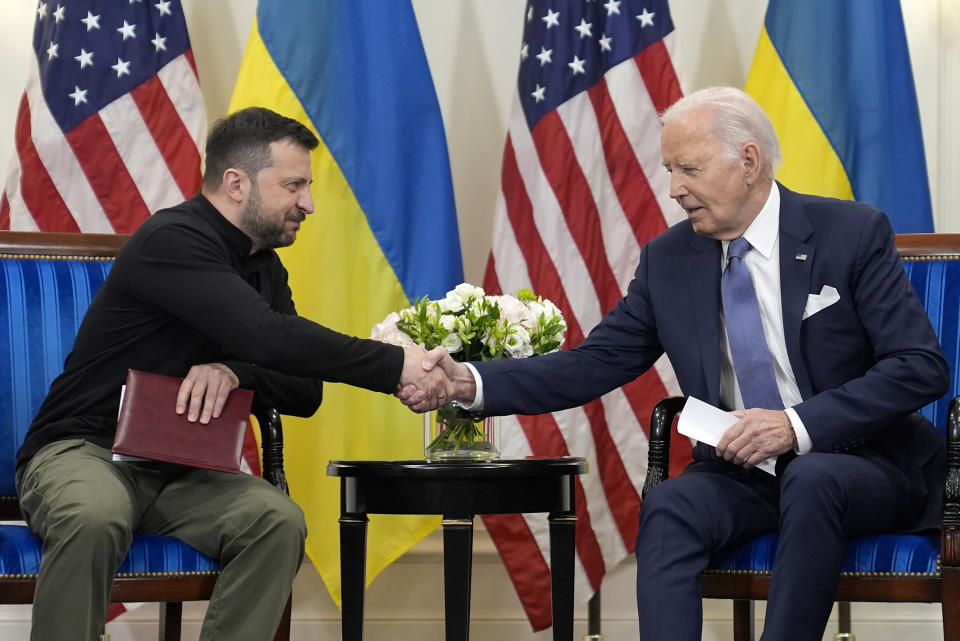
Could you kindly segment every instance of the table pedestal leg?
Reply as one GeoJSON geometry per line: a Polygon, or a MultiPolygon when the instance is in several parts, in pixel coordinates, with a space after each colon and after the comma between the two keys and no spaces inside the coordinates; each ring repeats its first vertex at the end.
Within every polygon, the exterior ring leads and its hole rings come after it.
{"type": "Polygon", "coordinates": [[[444,584],[446,641],[467,641],[469,634],[470,595],[471,582],[473,518],[444,519],[442,520],[444,547],[444,584]]]}
{"type": "Polygon", "coordinates": [[[342,604],[342,641],[362,641],[365,580],[365,556],[366,536],[368,517],[364,514],[343,514],[340,519],[341,594],[342,604]]]}
{"type": "Polygon", "coordinates": [[[576,519],[575,514],[564,512],[549,514],[552,606],[553,641],[572,641],[573,637],[574,575],[576,519]]]}

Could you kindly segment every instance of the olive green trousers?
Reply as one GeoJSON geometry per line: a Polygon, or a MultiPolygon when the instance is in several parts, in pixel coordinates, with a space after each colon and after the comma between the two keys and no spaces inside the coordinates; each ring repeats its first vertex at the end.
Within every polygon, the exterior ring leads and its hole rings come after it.
{"type": "Polygon", "coordinates": [[[134,531],[173,536],[222,564],[199,636],[202,641],[271,641],[275,632],[303,557],[306,528],[302,511],[291,499],[261,478],[157,463],[115,462],[109,450],[78,439],[50,443],[18,470],[17,483],[21,507],[29,526],[43,541],[43,555],[33,605],[31,640],[38,641],[97,641],[103,630],[114,574],[127,553],[134,531]]]}

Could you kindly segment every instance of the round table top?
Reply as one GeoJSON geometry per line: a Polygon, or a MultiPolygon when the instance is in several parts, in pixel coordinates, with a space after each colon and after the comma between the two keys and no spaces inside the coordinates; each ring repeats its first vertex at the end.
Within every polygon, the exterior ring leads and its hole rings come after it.
{"type": "Polygon", "coordinates": [[[456,478],[475,477],[546,476],[553,475],[582,474],[587,472],[587,464],[582,457],[557,457],[553,458],[498,459],[487,461],[437,461],[415,460],[387,461],[355,460],[331,460],[327,468],[328,476],[381,478],[396,477],[449,477],[456,478]]]}

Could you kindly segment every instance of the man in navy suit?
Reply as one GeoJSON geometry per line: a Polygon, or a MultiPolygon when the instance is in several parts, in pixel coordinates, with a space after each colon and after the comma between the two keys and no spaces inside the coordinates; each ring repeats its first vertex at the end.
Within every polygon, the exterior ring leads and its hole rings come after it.
{"type": "MultiPolygon", "coordinates": [[[[885,215],[866,204],[796,194],[772,180],[780,153],[775,131],[760,106],[740,90],[713,87],[685,97],[663,114],[662,158],[671,179],[671,194],[689,217],[646,244],[627,294],[578,348],[537,358],[461,364],[446,356],[439,363],[456,385],[455,400],[488,415],[543,413],[581,405],[636,378],[666,351],[684,393],[731,412],[739,419],[713,448],[700,443],[684,473],[655,487],[644,501],[636,546],[639,623],[643,641],[700,639],[702,619],[698,577],[714,550],[780,529],[763,639],[821,639],[832,605],[848,537],[881,531],[920,529],[937,524],[945,466],[944,440],[916,410],[947,392],[948,369],[926,314],[906,278],[885,215]],[[767,365],[766,383],[741,372],[738,304],[728,303],[721,280],[736,246],[747,247],[739,261],[747,267],[760,317],[750,335],[767,365]],[[767,406],[744,402],[757,384],[770,386],[774,399],[767,406]],[[754,467],[770,457],[779,457],[776,477],[754,467]]],[[[430,403],[408,387],[398,395],[416,411],[430,410],[430,403]]]]}

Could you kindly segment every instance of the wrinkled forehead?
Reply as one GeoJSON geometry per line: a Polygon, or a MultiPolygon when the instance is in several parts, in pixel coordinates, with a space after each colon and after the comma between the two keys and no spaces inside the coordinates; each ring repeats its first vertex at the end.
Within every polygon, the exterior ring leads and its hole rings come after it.
{"type": "Polygon", "coordinates": [[[711,120],[684,116],[672,120],[665,124],[661,134],[661,150],[662,160],[665,165],[680,164],[689,164],[710,155],[715,152],[718,146],[718,139],[711,120]]]}

